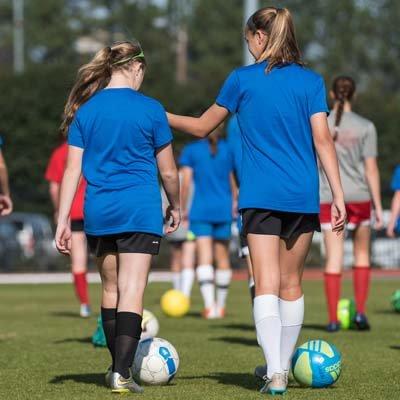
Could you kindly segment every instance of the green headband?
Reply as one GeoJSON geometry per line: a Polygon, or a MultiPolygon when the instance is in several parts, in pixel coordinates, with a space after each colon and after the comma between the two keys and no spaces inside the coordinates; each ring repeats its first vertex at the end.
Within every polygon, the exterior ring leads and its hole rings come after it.
{"type": "Polygon", "coordinates": [[[126,59],[119,60],[111,64],[112,66],[117,65],[119,65],[127,63],[138,58],[144,58],[144,54],[143,49],[139,54],[132,56],[128,57],[130,58],[124,58],[126,59]]]}

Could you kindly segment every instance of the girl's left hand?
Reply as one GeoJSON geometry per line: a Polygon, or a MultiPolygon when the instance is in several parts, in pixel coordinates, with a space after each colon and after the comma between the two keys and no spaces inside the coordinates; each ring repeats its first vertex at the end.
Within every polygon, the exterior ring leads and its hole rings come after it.
{"type": "Polygon", "coordinates": [[[57,249],[60,253],[65,255],[69,255],[71,251],[71,239],[72,235],[70,225],[69,223],[58,223],[55,237],[55,241],[57,249]]]}

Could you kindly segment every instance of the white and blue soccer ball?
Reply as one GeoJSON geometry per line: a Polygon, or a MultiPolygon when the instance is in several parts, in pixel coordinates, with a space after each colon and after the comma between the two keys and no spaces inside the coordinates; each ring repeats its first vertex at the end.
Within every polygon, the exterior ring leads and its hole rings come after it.
{"type": "Polygon", "coordinates": [[[177,352],[173,345],[164,339],[158,338],[149,338],[140,341],[137,350],[132,368],[132,372],[134,377],[144,384],[155,385],[163,385],[167,384],[173,379],[177,372],[179,367],[179,357],[177,352]]]}
{"type": "Polygon", "coordinates": [[[338,380],[341,373],[342,362],[340,353],[334,345],[322,340],[311,340],[297,348],[292,359],[292,371],[295,378],[301,386],[305,386],[317,388],[322,388],[330,386],[338,380]]]}

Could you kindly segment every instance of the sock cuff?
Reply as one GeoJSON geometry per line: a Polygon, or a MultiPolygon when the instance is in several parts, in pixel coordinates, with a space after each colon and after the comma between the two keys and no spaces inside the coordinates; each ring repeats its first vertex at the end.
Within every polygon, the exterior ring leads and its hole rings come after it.
{"type": "Polygon", "coordinates": [[[120,336],[123,335],[138,339],[139,341],[142,331],[141,325],[142,321],[142,316],[138,314],[131,312],[117,312],[116,336],[120,336]]]}
{"type": "Polygon", "coordinates": [[[278,296],[274,295],[261,295],[254,298],[254,305],[253,310],[254,320],[256,324],[264,319],[271,317],[276,317],[280,319],[279,300],[278,296]]]}
{"type": "Polygon", "coordinates": [[[215,282],[217,286],[227,286],[230,284],[232,276],[232,270],[230,269],[217,269],[215,272],[215,282]]]}
{"type": "Polygon", "coordinates": [[[101,307],[101,315],[102,321],[105,321],[116,320],[117,314],[117,308],[105,308],[101,307]]]}
{"type": "Polygon", "coordinates": [[[332,277],[340,277],[342,276],[342,272],[337,273],[329,272],[324,272],[324,276],[327,277],[331,276],[332,277]]]}
{"type": "Polygon", "coordinates": [[[297,326],[303,324],[304,316],[304,296],[302,296],[296,300],[292,301],[288,301],[283,299],[279,299],[280,317],[281,315],[282,326],[288,327],[291,326],[297,326]]]}
{"type": "Polygon", "coordinates": [[[353,266],[353,270],[369,270],[369,272],[371,268],[370,267],[370,266],[353,266]]]}
{"type": "Polygon", "coordinates": [[[194,276],[195,272],[194,269],[189,268],[185,268],[181,270],[181,274],[183,275],[187,275],[194,276]]]}
{"type": "Polygon", "coordinates": [[[214,279],[214,270],[212,265],[199,265],[197,268],[196,272],[197,278],[199,282],[209,281],[213,281],[214,279]]]}

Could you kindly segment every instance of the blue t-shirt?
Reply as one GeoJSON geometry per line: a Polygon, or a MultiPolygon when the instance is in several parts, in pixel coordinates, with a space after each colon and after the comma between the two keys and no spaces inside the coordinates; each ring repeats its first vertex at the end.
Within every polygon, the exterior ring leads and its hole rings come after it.
{"type": "Polygon", "coordinates": [[[239,196],[239,209],[255,208],[304,213],[319,213],[319,181],[316,157],[310,121],[311,115],[321,112],[328,112],[324,82],[321,76],[310,70],[295,64],[291,64],[275,68],[269,73],[264,72],[268,63],[264,62],[235,69],[226,80],[215,102],[236,114],[242,137],[243,150],[242,154],[240,191],[239,196]]]}
{"type": "Polygon", "coordinates": [[[193,171],[194,190],[192,204],[189,217],[190,221],[198,221],[215,223],[228,222],[232,221],[232,195],[230,181],[230,174],[233,170],[233,159],[228,145],[225,140],[219,140],[217,146],[217,152],[214,156],[211,152],[209,141],[206,138],[189,144],[184,147],[179,162],[181,167],[190,167],[193,171]]]}
{"type": "Polygon", "coordinates": [[[227,126],[227,142],[230,148],[233,157],[234,169],[235,175],[238,181],[238,184],[240,184],[240,180],[242,157],[242,140],[240,128],[237,119],[236,115],[233,115],[229,120],[227,126]]]}
{"type": "Polygon", "coordinates": [[[114,88],[101,90],[80,107],[69,130],[68,144],[83,148],[82,172],[88,184],[86,192],[84,210],[85,232],[94,235],[103,235],[128,232],[141,232],[162,235],[163,220],[155,151],[159,148],[171,142],[172,138],[165,111],[159,102],[129,88],[114,88]]]}
{"type": "MultiPolygon", "coordinates": [[[[392,177],[391,184],[391,188],[394,192],[400,190],[400,165],[398,165],[395,169],[392,177]]],[[[400,218],[398,218],[395,229],[397,231],[395,232],[400,232],[400,218]]]]}

